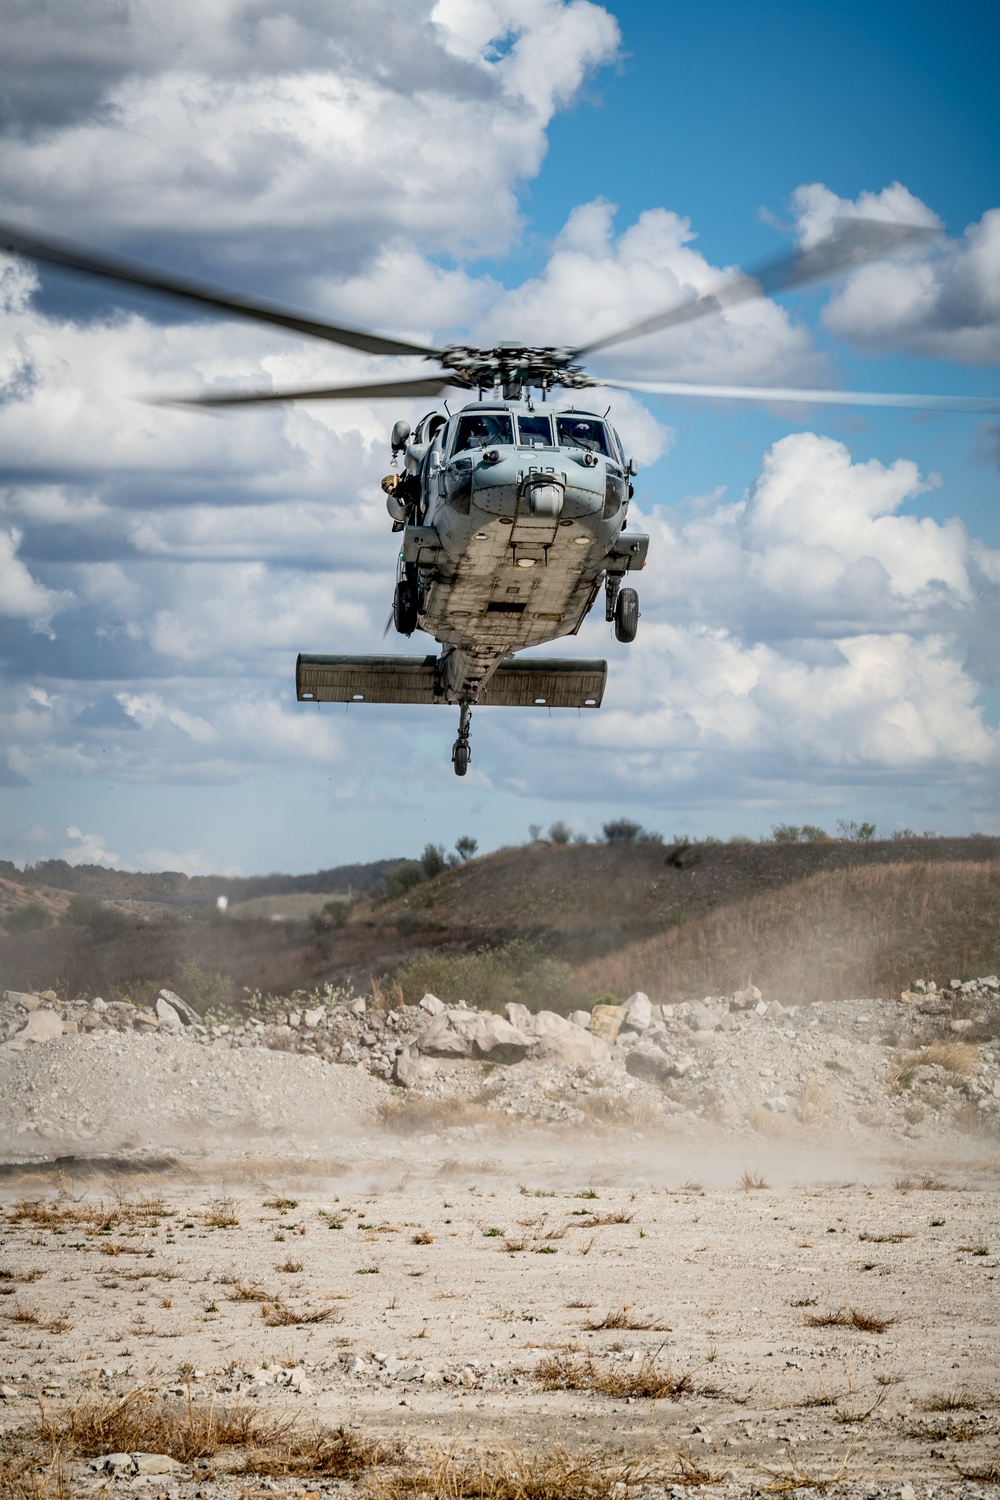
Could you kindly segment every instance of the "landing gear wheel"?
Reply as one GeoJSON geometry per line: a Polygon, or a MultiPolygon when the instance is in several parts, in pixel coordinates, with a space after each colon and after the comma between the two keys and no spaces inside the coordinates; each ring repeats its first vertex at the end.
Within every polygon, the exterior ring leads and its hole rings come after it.
{"type": "Polygon", "coordinates": [[[639,604],[637,592],[631,588],[621,588],[616,603],[614,617],[615,636],[618,641],[626,644],[634,641],[636,637],[639,617],[639,604]]]}
{"type": "Polygon", "coordinates": [[[393,619],[396,631],[405,636],[410,637],[417,627],[417,590],[415,581],[408,578],[403,578],[396,582],[393,607],[393,619]]]}
{"type": "Polygon", "coordinates": [[[453,746],[452,757],[453,764],[456,775],[462,777],[466,775],[471,755],[470,740],[471,714],[471,706],[468,702],[460,705],[460,719],[458,736],[453,746]]]}

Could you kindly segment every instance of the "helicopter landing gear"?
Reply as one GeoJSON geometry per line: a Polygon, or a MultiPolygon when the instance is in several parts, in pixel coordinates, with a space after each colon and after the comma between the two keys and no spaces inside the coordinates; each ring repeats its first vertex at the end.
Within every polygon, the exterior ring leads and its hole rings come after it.
{"type": "Polygon", "coordinates": [[[456,776],[466,776],[471,754],[471,748],[469,743],[471,719],[471,705],[462,703],[460,710],[460,720],[458,736],[453,746],[452,759],[456,776]]]}
{"type": "Polygon", "coordinates": [[[635,640],[639,617],[639,604],[637,592],[631,588],[624,588],[619,591],[614,611],[614,624],[616,640],[623,643],[630,643],[635,640]]]}
{"type": "Polygon", "coordinates": [[[612,623],[615,617],[615,610],[621,583],[620,575],[608,573],[605,579],[606,609],[606,623],[612,623]]]}
{"type": "Polygon", "coordinates": [[[396,631],[408,637],[417,629],[418,613],[417,582],[415,578],[403,577],[396,582],[393,606],[393,620],[396,631]]]}

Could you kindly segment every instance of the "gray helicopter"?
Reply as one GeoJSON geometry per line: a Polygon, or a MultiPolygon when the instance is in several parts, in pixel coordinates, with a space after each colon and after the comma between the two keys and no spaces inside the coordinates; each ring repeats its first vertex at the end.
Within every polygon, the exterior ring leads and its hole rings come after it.
{"type": "Polygon", "coordinates": [[[517,659],[516,653],[577,632],[603,589],[606,618],[620,643],[635,641],[639,617],[638,594],[622,580],[645,566],[649,537],[627,530],[636,466],[604,413],[548,401],[551,391],[603,388],[670,396],[894,407],[937,411],[999,412],[1000,397],[918,395],[620,380],[589,375],[581,360],[622,342],[691,322],[748,299],[793,289],[909,246],[929,233],[921,227],[847,218],[822,243],[725,280],[710,294],[682,301],[648,319],[576,348],[539,347],[507,342],[485,351],[471,346],[428,347],[337,324],[0,224],[0,250],[174,298],[219,314],[247,318],[377,355],[419,357],[438,366],[429,376],[346,386],[163,398],[166,404],[206,408],[304,400],[439,397],[451,387],[478,397],[456,412],[431,410],[414,427],[397,420],[391,438],[393,466],[402,455],[403,469],[382,481],[393,530],[402,534],[391,623],[407,638],[419,628],[433,636],[443,650],[423,656],[298,655],[295,688],[299,701],[448,704],[459,707],[459,730],[451,753],[455,773],[464,777],[470,764],[470,715],[475,705],[599,708],[608,672],[605,660],[517,659]]]}

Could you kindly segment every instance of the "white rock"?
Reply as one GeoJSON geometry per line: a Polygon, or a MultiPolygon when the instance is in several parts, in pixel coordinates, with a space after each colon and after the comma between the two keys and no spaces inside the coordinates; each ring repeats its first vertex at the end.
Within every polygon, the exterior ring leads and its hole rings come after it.
{"type": "Polygon", "coordinates": [[[589,1030],[590,1022],[590,1012],[583,1010],[578,1010],[570,1013],[569,1021],[574,1024],[585,1030],[589,1030]]]}
{"type": "Polygon", "coordinates": [[[529,1036],[533,1035],[535,1030],[535,1018],[525,1005],[519,1003],[509,1002],[504,1007],[504,1016],[509,1023],[529,1036]]]}
{"type": "Polygon", "coordinates": [[[763,1016],[767,1014],[767,1005],[762,1002],[764,1001],[759,1001],[752,1007],[756,1014],[763,1016]]]}
{"type": "Polygon", "coordinates": [[[325,1014],[324,1008],[321,1007],[304,1011],[303,1017],[305,1026],[309,1029],[315,1029],[321,1025],[325,1014]]]}
{"type": "Polygon", "coordinates": [[[416,1041],[417,1050],[424,1056],[452,1059],[479,1058],[501,1063],[521,1062],[531,1046],[531,1039],[500,1016],[478,1014],[474,1012],[453,1009],[444,1011],[435,1018],[416,1041]]]}
{"type": "MultiPolygon", "coordinates": [[[[165,1001],[178,1015],[185,1025],[201,1025],[201,1018],[193,1008],[178,995],[169,989],[164,988],[160,990],[158,999],[165,1001]]],[[[159,1016],[159,1006],[156,1012],[159,1016]]]]}
{"type": "Polygon", "coordinates": [[[31,1012],[39,1008],[42,1003],[39,996],[30,992],[19,992],[7,989],[4,993],[4,1000],[16,1004],[26,1011],[31,1012]]]}
{"type": "Polygon", "coordinates": [[[288,1386],[299,1394],[304,1395],[312,1394],[313,1388],[304,1370],[298,1365],[289,1372],[287,1382],[288,1386]]]}
{"type": "Polygon", "coordinates": [[[25,1026],[17,1034],[16,1040],[41,1042],[57,1038],[63,1035],[63,1022],[56,1012],[49,1009],[40,1009],[29,1012],[25,1026]]]}
{"type": "Polygon", "coordinates": [[[357,1061],[358,1055],[357,1049],[353,1043],[349,1042],[344,1042],[341,1047],[338,1056],[340,1062],[345,1063],[352,1063],[357,1061]]]}
{"type": "Polygon", "coordinates": [[[437,1016],[446,1008],[444,1002],[430,992],[424,994],[419,1003],[419,1008],[431,1016],[437,1016]]]}
{"type": "Polygon", "coordinates": [[[356,1016],[362,1016],[366,1014],[367,1008],[367,1002],[363,999],[358,999],[352,1003],[349,1009],[349,1013],[356,1016]]]}
{"type": "Polygon", "coordinates": [[[531,1061],[553,1062],[564,1067],[590,1067],[608,1060],[609,1054],[607,1043],[567,1019],[552,1012],[542,1011],[532,1018],[535,1043],[530,1054],[531,1061]]]}
{"type": "Polygon", "coordinates": [[[163,1028],[172,1032],[179,1032],[183,1027],[183,1023],[179,1014],[170,1003],[161,996],[156,1000],[156,1015],[163,1028]]]}
{"type": "Polygon", "coordinates": [[[635,1031],[645,1031],[652,1022],[652,1006],[648,996],[642,992],[634,992],[625,1002],[623,1008],[624,1014],[622,1022],[622,1029],[629,1029],[635,1031]]]}

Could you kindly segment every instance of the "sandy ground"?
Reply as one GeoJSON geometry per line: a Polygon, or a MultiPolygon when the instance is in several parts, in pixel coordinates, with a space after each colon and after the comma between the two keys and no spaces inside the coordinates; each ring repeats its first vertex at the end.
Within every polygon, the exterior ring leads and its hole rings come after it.
{"type": "MultiPolygon", "coordinates": [[[[88,1180],[12,1171],[0,1184],[0,1425],[8,1458],[43,1404],[57,1414],[87,1390],[124,1393],[143,1380],[172,1399],[269,1404],[299,1418],[432,1449],[596,1450],[626,1454],[686,1455],[712,1478],[705,1492],[736,1495],[839,1479],[833,1494],[897,1496],[996,1494],[983,1476],[1000,1469],[997,1160],[973,1154],[850,1156],[838,1148],[629,1136],[510,1134],[456,1144],[440,1134],[398,1139],[374,1124],[324,1163],[240,1157],[172,1176],[88,1180]],[[651,1359],[661,1374],[690,1375],[691,1390],[673,1399],[608,1395],[592,1388],[620,1375],[626,1383],[651,1359]],[[808,1321],[857,1312],[870,1327],[808,1321]]],[[[254,1488],[199,1470],[164,1479],[115,1480],[114,1492],[214,1496],[302,1490],[298,1481],[265,1481],[254,1488]]],[[[78,1467],[72,1493],[90,1494],[102,1481],[78,1467]]],[[[339,1487],[320,1479],[309,1492],[339,1487]]]]}

